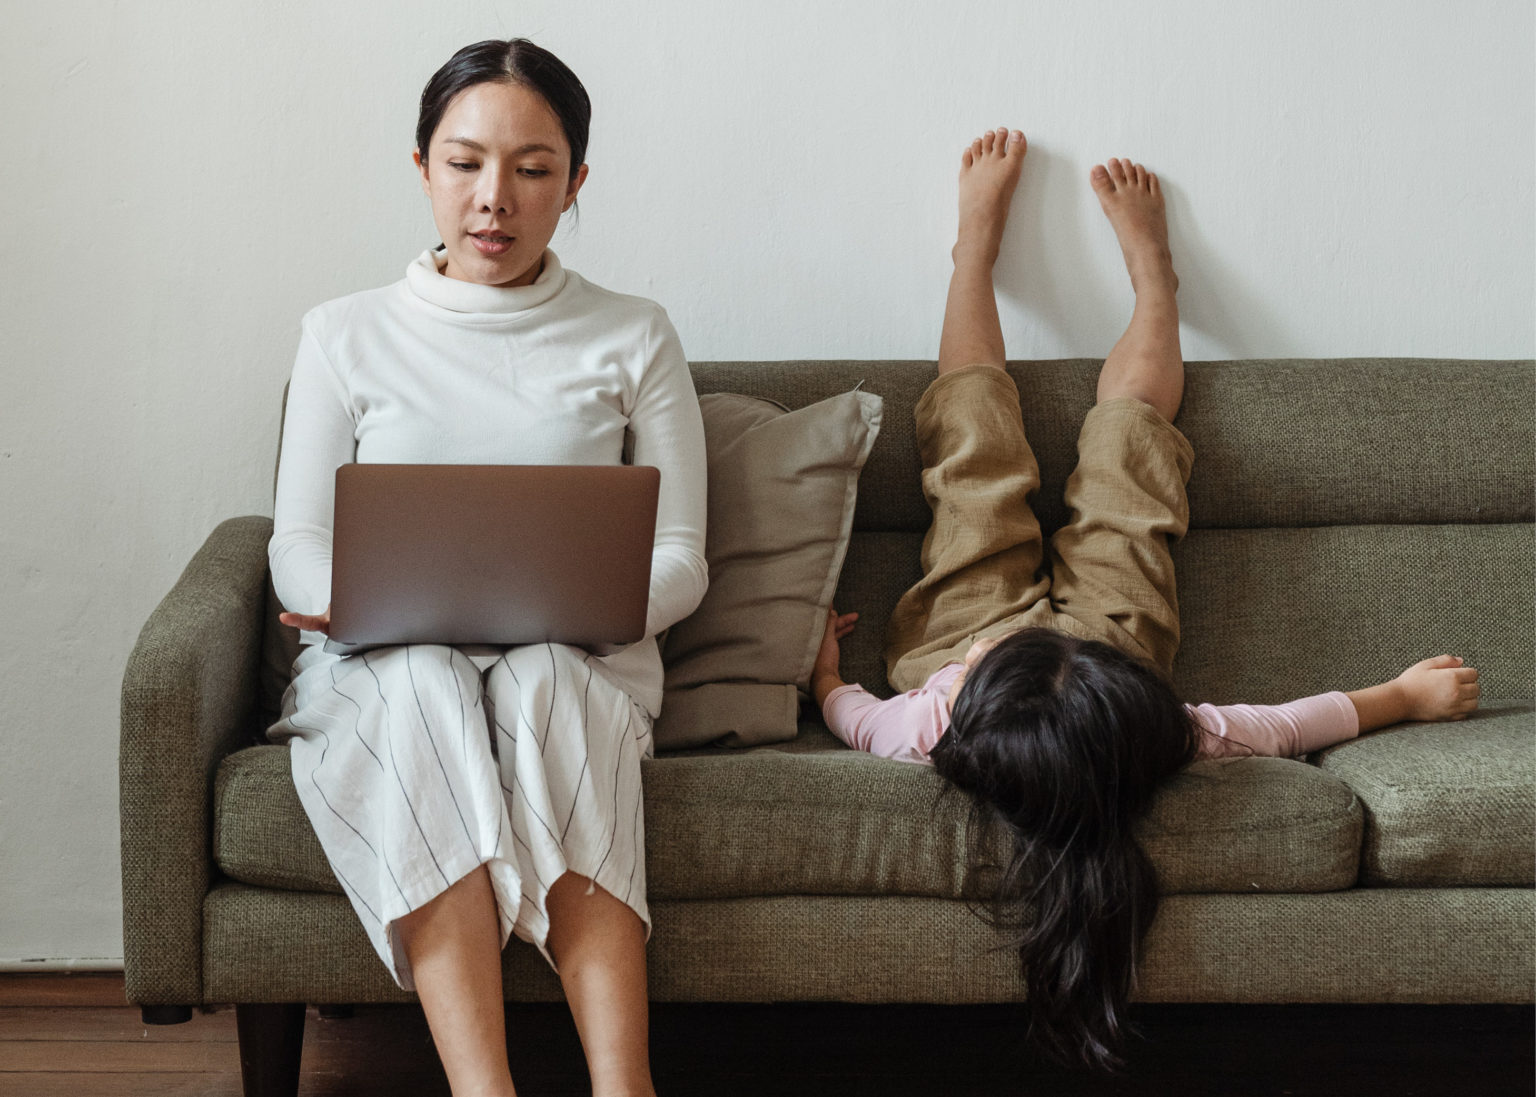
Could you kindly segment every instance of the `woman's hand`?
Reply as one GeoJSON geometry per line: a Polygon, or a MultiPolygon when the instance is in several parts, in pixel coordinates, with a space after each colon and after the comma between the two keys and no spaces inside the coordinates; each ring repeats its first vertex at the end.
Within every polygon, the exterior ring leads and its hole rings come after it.
{"type": "Polygon", "coordinates": [[[854,613],[839,615],[833,607],[829,612],[820,648],[814,664],[811,678],[812,692],[818,705],[823,704],[827,695],[844,684],[840,676],[840,648],[839,641],[852,631],[859,615],[854,613]]]}
{"type": "Polygon", "coordinates": [[[280,623],[305,631],[318,632],[328,636],[332,614],[328,604],[325,610],[321,615],[309,615],[286,612],[278,614],[280,623]]]}
{"type": "Polygon", "coordinates": [[[1475,668],[1465,666],[1463,658],[1446,654],[1420,661],[1389,682],[1346,694],[1357,709],[1361,733],[1407,721],[1431,722],[1464,719],[1477,708],[1480,695],[1479,675],[1475,668]]]}

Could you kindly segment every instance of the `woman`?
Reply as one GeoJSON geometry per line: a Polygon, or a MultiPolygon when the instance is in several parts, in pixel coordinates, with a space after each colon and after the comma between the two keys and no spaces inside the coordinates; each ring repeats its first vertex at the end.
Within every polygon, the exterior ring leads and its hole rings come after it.
{"type": "Polygon", "coordinates": [[[287,407],[270,558],[285,623],[301,628],[307,641],[272,739],[290,742],[295,785],[334,870],[391,976],[421,999],[454,1093],[513,1093],[505,1047],[499,952],[511,932],[539,947],[558,971],[586,1052],[594,1092],[650,1092],[644,945],[648,934],[639,769],[661,699],[662,669],[654,635],[693,610],[704,594],[705,445],[695,395],[676,334],[658,305],[602,290],[563,268],[547,244],[584,183],[590,104],[579,80],[553,55],[522,39],[481,42],[461,50],[431,79],[422,96],[414,156],[442,243],[413,262],[400,283],[328,302],[306,315],[287,407]],[[343,462],[617,464],[629,434],[634,464],[659,467],[661,482],[646,639],[604,659],[560,644],[500,649],[410,645],[347,655],[326,653],[334,471],[343,462]]]}

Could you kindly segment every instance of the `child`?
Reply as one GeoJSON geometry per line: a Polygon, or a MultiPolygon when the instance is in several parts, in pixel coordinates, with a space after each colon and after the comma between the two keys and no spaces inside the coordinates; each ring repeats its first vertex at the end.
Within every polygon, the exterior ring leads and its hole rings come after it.
{"type": "Polygon", "coordinates": [[[887,676],[904,694],[882,701],[838,677],[839,645],[858,615],[831,612],[812,685],[829,728],[851,746],[890,758],[927,763],[971,797],[980,817],[1000,818],[1012,840],[995,887],[999,911],[1015,925],[1034,1034],[1057,1056],[1104,1068],[1116,1065],[1141,945],[1157,906],[1155,871],[1131,832],[1160,784],[1194,759],[1239,753],[1294,756],[1400,721],[1462,719],[1478,705],[1477,671],[1446,654],[1417,663],[1392,681],[1350,693],[1331,693],[1278,706],[1184,706],[1167,684],[1180,632],[1170,543],[1188,529],[1186,486],[1194,451],[1173,425],[1184,386],[1174,275],[1159,182],[1139,165],[1113,159],[1091,171],[1091,184],[1120,242],[1135,294],[1134,317],[1105,362],[1079,438],[1079,464],[1064,488],[1071,517],[1047,547],[1027,499],[1040,485],[1037,465],[1024,436],[1017,390],[1008,376],[991,275],[1027,146],[1021,132],[1000,129],[973,142],[961,158],[959,226],[935,380],[916,408],[923,486],[934,516],[922,548],[923,578],[899,601],[887,628],[887,676]]]}

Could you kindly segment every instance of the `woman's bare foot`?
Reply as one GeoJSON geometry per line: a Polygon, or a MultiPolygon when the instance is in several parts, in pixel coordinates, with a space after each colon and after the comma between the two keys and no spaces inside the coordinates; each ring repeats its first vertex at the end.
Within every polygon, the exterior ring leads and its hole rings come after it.
{"type": "Polygon", "coordinates": [[[1135,290],[1169,288],[1177,290],[1178,282],[1172,263],[1163,197],[1157,177],[1139,164],[1112,158],[1104,165],[1095,166],[1090,173],[1090,181],[1105,214],[1115,231],[1135,290]]]}
{"type": "Polygon", "coordinates": [[[984,261],[989,268],[996,260],[1012,197],[1017,185],[1028,145],[1021,131],[999,128],[976,139],[963,154],[959,182],[959,226],[954,254],[957,263],[963,258],[984,261]]]}
{"type": "Polygon", "coordinates": [[[1128,396],[1148,404],[1169,422],[1175,417],[1182,400],[1184,378],[1176,295],[1179,282],[1172,263],[1164,203],[1157,177],[1138,164],[1111,158],[1106,164],[1093,167],[1089,180],[1119,241],[1136,298],[1132,321],[1104,363],[1098,383],[1098,401],[1128,396]]]}

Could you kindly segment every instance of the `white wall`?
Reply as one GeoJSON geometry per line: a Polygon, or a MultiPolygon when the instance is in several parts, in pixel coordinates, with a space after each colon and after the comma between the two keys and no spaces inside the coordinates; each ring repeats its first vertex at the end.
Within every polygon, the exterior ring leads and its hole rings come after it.
{"type": "Polygon", "coordinates": [[[1394,355],[1527,358],[1536,353],[1533,18],[1530,1],[1329,0],[1028,3],[988,0],[958,5],[782,0],[772,3],[385,2],[381,0],[8,4],[0,50],[0,168],[4,261],[0,266],[0,662],[5,706],[0,715],[0,960],[120,957],[116,806],[117,689],[138,627],[211,527],[224,516],[268,511],[279,399],[303,310],[329,297],[390,281],[436,237],[408,161],[420,86],[460,44],[523,33],[558,52],[584,79],[597,107],[579,230],[555,240],[565,262],[601,283],[663,301],[695,359],[932,357],[936,350],[960,148],[985,126],[1021,126],[1033,145],[998,276],[1010,353],[1017,358],[1100,355],[1113,343],[1130,305],[1115,245],[1085,184],[1088,167],[1111,154],[1141,158],[1164,178],[1182,284],[1186,357],[1394,355]]]}

